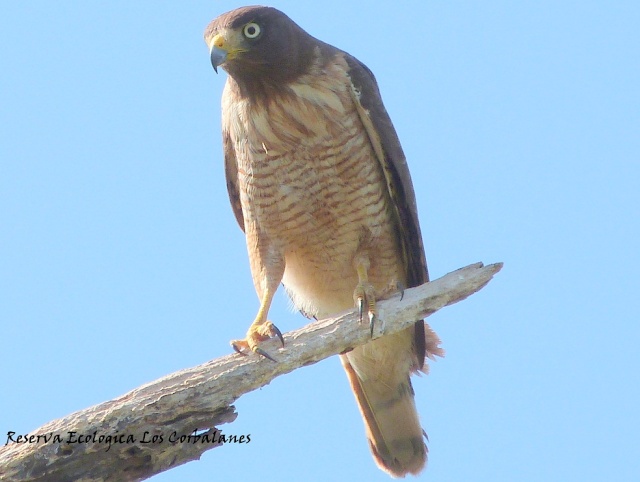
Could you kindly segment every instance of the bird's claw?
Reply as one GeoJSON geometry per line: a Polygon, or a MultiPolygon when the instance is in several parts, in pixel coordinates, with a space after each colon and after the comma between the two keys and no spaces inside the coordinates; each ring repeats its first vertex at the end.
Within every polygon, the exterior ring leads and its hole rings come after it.
{"type": "Polygon", "coordinates": [[[281,343],[282,347],[283,349],[284,347],[284,340],[283,336],[281,332],[277,327],[276,325],[271,324],[271,327],[275,335],[277,336],[281,343]]]}
{"type": "Polygon", "coordinates": [[[354,298],[358,311],[359,324],[363,322],[365,302],[366,303],[371,335],[373,337],[373,328],[376,317],[376,294],[373,286],[366,282],[359,283],[354,291],[354,298]]]}
{"type": "Polygon", "coordinates": [[[374,313],[370,311],[369,313],[369,317],[370,335],[372,339],[373,337],[374,326],[376,318],[375,313],[374,313]]]}
{"type": "Polygon", "coordinates": [[[262,348],[258,347],[253,351],[258,354],[274,362],[276,362],[278,361],[271,356],[265,351],[262,348]]]}
{"type": "MultiPolygon", "coordinates": [[[[274,362],[278,361],[275,359],[264,350],[259,347],[255,347],[252,351],[274,362]]],[[[248,353],[246,351],[239,347],[241,341],[236,341],[231,343],[231,345],[235,351],[239,354],[243,356],[248,356],[248,353]]],[[[248,345],[246,347],[248,350],[248,345]]]]}
{"type": "Polygon", "coordinates": [[[233,341],[230,343],[235,352],[241,355],[246,356],[247,356],[247,352],[246,354],[242,349],[238,347],[238,345],[237,341],[233,341]]]}
{"type": "Polygon", "coordinates": [[[259,325],[253,325],[250,327],[246,338],[242,340],[233,340],[230,344],[236,352],[247,357],[249,351],[256,353],[274,362],[278,361],[270,355],[258,345],[263,341],[271,338],[276,337],[280,340],[282,346],[284,349],[284,339],[282,333],[274,324],[269,321],[267,321],[259,325]]]}

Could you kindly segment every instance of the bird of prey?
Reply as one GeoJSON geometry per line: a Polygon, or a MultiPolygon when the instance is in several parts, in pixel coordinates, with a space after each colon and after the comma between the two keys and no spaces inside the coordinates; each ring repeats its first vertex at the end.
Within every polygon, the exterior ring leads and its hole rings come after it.
{"type": "MultiPolygon", "coordinates": [[[[255,6],[240,8],[221,15],[209,24],[204,34],[214,69],[223,68],[228,74],[222,97],[222,131],[227,189],[236,220],[245,234],[253,281],[260,302],[258,312],[244,339],[231,342],[236,351],[274,358],[260,346],[261,342],[282,333],[266,318],[274,295],[281,282],[299,311],[314,317],[326,317],[354,307],[373,324],[377,322],[376,300],[429,281],[412,182],[397,134],[383,105],[374,76],[366,66],[347,53],[312,37],[283,13],[273,8],[255,6]]],[[[370,448],[378,467],[396,477],[419,473],[426,463],[427,451],[415,404],[410,374],[425,369],[425,357],[443,356],[437,335],[420,319],[412,327],[396,334],[379,337],[340,356],[363,417],[370,448]]]]}

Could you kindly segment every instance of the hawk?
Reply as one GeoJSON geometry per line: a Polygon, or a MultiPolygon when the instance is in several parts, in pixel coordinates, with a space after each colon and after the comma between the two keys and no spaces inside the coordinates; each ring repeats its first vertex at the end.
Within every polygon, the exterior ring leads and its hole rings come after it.
{"type": "MultiPolygon", "coordinates": [[[[245,234],[253,281],[261,305],[244,339],[231,341],[234,348],[241,353],[254,352],[273,360],[272,356],[260,347],[262,340],[282,334],[267,317],[274,294],[281,282],[297,308],[309,316],[326,317],[357,306],[361,320],[366,312],[370,325],[376,321],[376,300],[429,280],[417,212],[415,196],[406,160],[394,128],[382,102],[375,78],[367,67],[351,55],[311,36],[284,14],[274,8],[255,6],[236,9],[218,17],[207,26],[205,36],[214,69],[223,68],[228,74],[222,97],[222,131],[227,189],[236,220],[245,234]]],[[[393,476],[419,473],[426,463],[427,449],[415,405],[410,373],[426,370],[425,357],[443,356],[437,335],[420,319],[412,327],[396,334],[381,337],[340,356],[362,415],[373,456],[379,467],[393,476]]]]}

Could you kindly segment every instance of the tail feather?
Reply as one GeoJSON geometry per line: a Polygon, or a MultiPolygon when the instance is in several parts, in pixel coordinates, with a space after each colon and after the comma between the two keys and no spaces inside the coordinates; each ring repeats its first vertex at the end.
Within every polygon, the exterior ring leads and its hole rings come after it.
{"type": "Polygon", "coordinates": [[[355,395],[357,403],[365,423],[366,434],[373,457],[379,467],[393,476],[401,477],[409,473],[416,475],[424,468],[427,457],[427,448],[423,440],[423,432],[420,425],[409,380],[398,386],[396,392],[405,391],[399,396],[391,391],[391,397],[381,396],[379,388],[362,381],[358,376],[344,354],[341,359],[355,395]],[[408,393],[407,386],[412,393],[408,393]]]}
{"type": "MultiPolygon", "coordinates": [[[[418,368],[418,358],[415,353],[414,330],[409,329],[402,332],[380,338],[353,350],[340,357],[355,395],[357,403],[364,420],[367,438],[375,461],[380,468],[395,477],[402,477],[409,473],[416,475],[423,469],[426,463],[428,450],[424,442],[424,432],[421,427],[414,399],[414,393],[409,377],[410,373],[418,368]]],[[[427,356],[441,355],[436,335],[429,328],[426,334],[427,356]]]]}

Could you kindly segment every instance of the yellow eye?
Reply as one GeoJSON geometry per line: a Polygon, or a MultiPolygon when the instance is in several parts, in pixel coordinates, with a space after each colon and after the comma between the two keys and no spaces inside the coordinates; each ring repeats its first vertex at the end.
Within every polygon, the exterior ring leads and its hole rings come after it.
{"type": "Polygon", "coordinates": [[[261,30],[260,26],[256,23],[252,22],[247,24],[246,24],[243,29],[243,33],[245,37],[249,39],[253,39],[257,38],[260,34],[261,30]]]}

